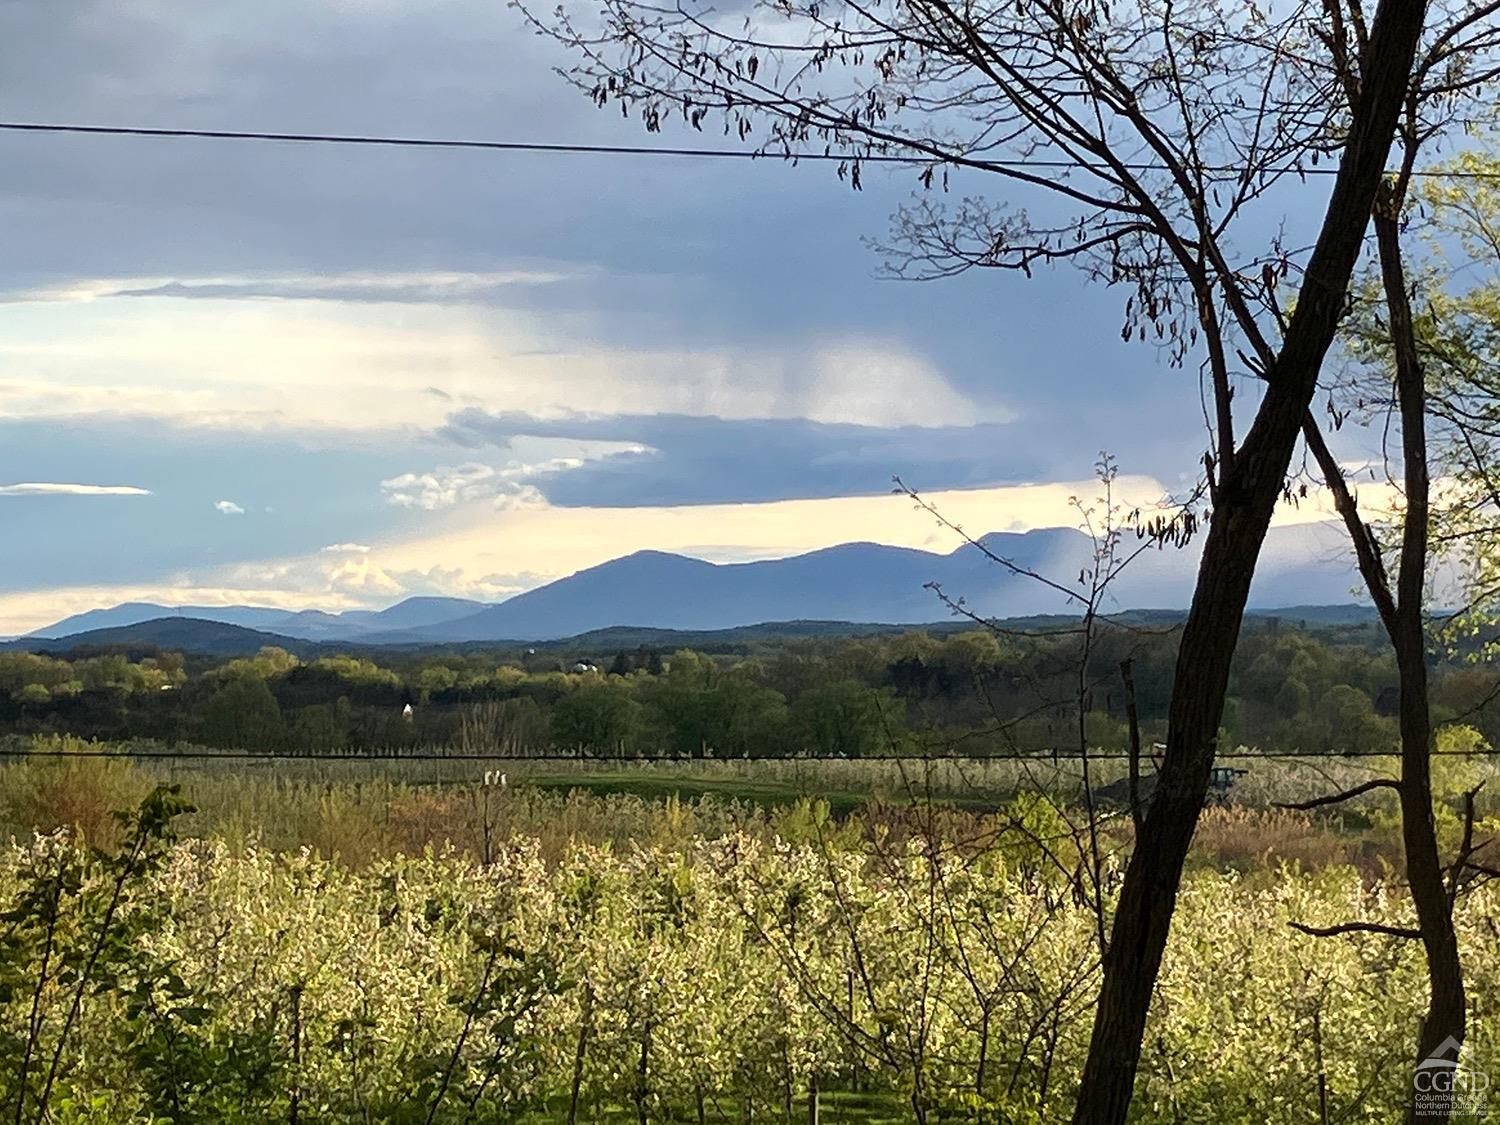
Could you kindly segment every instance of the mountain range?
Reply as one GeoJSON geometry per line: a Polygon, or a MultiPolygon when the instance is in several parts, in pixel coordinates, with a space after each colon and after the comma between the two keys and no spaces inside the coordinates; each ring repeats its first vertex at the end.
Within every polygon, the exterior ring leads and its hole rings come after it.
{"type": "MultiPolygon", "coordinates": [[[[437,644],[462,642],[552,640],[619,626],[695,631],[727,629],[767,622],[828,621],[901,625],[931,622],[951,614],[938,592],[978,615],[999,619],[1079,611],[1067,594],[1093,566],[1091,540],[1078,530],[1055,528],[983,536],[980,549],[968,544],[947,554],[871,543],[848,543],[788,558],[724,564],[658,551],[642,551],[597,565],[492,605],[458,598],[412,597],[381,611],[295,611],[253,606],[209,607],[129,603],[67,617],[22,639],[74,639],[85,633],[93,643],[107,643],[96,636],[164,619],[194,619],[301,641],[370,644],[437,644]]],[[[1263,553],[1250,600],[1253,609],[1350,603],[1356,579],[1341,532],[1330,524],[1273,528],[1263,553]]],[[[1198,562],[1197,551],[1146,546],[1111,585],[1106,609],[1182,609],[1190,598],[1198,562]]],[[[1127,536],[1121,552],[1134,552],[1141,544],[1127,536]]]]}

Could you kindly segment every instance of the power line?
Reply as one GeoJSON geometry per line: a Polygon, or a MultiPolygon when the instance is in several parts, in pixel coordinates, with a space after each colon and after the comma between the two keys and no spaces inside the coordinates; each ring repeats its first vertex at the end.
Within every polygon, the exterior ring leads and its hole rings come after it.
{"type": "MultiPolygon", "coordinates": [[[[42,123],[0,122],[0,130],[15,132],[158,138],[281,142],[353,146],[472,150],[553,154],[692,157],[727,159],[777,159],[781,158],[748,150],[605,145],[581,143],[523,142],[463,139],[202,129],[79,125],[42,123]]],[[[828,153],[797,155],[796,159],[819,160],[851,160],[853,156],[828,153]]],[[[862,161],[910,163],[910,158],[888,156],[858,157],[862,161]]]]}
{"type": "MultiPolygon", "coordinates": [[[[515,141],[349,134],[330,134],[244,130],[91,125],[29,122],[0,122],[0,132],[171,139],[272,142],[345,146],[487,151],[543,154],[833,162],[876,164],[948,164],[921,153],[906,156],[884,153],[765,151],[745,149],[615,145],[584,143],[515,141]]],[[[1031,158],[971,158],[974,166],[1002,169],[1064,170],[1079,167],[1074,161],[1031,158]]],[[[1426,178],[1500,180],[1500,172],[1465,170],[1416,170],[1411,174],[1426,178]]],[[[1330,176],[1338,174],[1333,166],[1302,167],[1290,165],[1262,170],[1266,173],[1306,176],[1330,176]]],[[[1122,165],[1128,171],[1165,171],[1163,164],[1146,162],[1122,165]]],[[[1240,170],[1226,167],[1208,170],[1230,174],[1240,170]]]]}

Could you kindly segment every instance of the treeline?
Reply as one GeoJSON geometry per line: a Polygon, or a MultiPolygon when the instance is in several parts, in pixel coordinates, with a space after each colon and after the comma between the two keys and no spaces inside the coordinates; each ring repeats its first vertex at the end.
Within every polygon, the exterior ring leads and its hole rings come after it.
{"type": "MultiPolygon", "coordinates": [[[[221,747],[298,752],[359,752],[422,747],[515,753],[570,752],[731,757],[806,754],[852,757],[928,751],[988,755],[1076,750],[1082,737],[1090,748],[1117,752],[1128,745],[1127,701],[1121,664],[1129,661],[1144,741],[1163,737],[1177,634],[1112,626],[1087,638],[1067,629],[1011,635],[981,630],[938,636],[923,632],[761,644],[733,655],[639,649],[609,653],[387,652],[303,660],[280,649],[196,667],[174,652],[95,653],[73,657],[0,652],[0,729],[8,733],[62,733],[105,739],[140,737],[221,747]]],[[[1390,656],[1359,627],[1307,629],[1272,621],[1255,626],[1242,640],[1225,721],[1225,743],[1300,754],[1387,751],[1396,746],[1396,672],[1390,656]]],[[[1474,725],[1492,745],[1500,738],[1494,671],[1458,658],[1433,661],[1434,719],[1474,725]]]]}

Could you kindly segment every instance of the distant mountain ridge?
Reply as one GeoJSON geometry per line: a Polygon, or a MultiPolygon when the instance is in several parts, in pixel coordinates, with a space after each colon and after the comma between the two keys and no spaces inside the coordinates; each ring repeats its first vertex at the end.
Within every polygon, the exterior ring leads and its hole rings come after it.
{"type": "MultiPolygon", "coordinates": [[[[691,648],[712,652],[742,651],[754,643],[819,638],[883,635],[919,628],[940,636],[977,627],[963,618],[927,622],[885,623],[808,620],[769,622],[711,630],[691,630],[614,626],[551,640],[503,638],[464,642],[407,641],[372,647],[359,641],[311,641],[215,621],[170,617],[54,638],[22,638],[0,643],[0,649],[66,654],[102,649],[155,649],[221,657],[248,656],[267,646],[281,647],[304,659],[347,652],[378,653],[379,647],[484,649],[533,645],[539,650],[580,651],[598,656],[642,646],[659,650],[691,648]]],[[[1276,619],[1300,627],[1361,626],[1379,623],[1374,607],[1347,604],[1247,610],[1247,626],[1276,619]]],[[[1111,619],[1154,629],[1171,628],[1185,619],[1185,609],[1123,611],[1111,619]]],[[[998,620],[996,624],[1009,629],[1043,630],[1076,624],[1077,615],[1048,614],[998,620]]]]}
{"type": "Polygon", "coordinates": [[[366,633],[387,632],[434,625],[472,615],[488,607],[488,603],[453,597],[416,596],[379,611],[354,610],[335,613],[318,610],[291,611],[272,607],[242,606],[170,606],[154,603],[135,602],[79,613],[25,635],[29,638],[51,639],[100,630],[120,628],[173,617],[217,622],[309,640],[350,640],[366,633]]]}
{"type": "Polygon", "coordinates": [[[55,638],[22,638],[5,643],[0,648],[41,652],[63,652],[101,648],[118,649],[156,649],[205,655],[234,657],[252,655],[266,647],[281,647],[303,658],[313,655],[321,649],[320,643],[286,635],[253,629],[231,623],[186,617],[166,617],[131,624],[90,630],[55,638]]]}
{"type": "MultiPolygon", "coordinates": [[[[70,638],[175,618],[204,620],[305,641],[377,645],[552,640],[618,627],[688,631],[724,630],[770,622],[921,624],[940,619],[949,611],[940,596],[962,600],[967,611],[984,617],[1007,618],[1077,612],[1079,604],[1058,588],[1077,589],[1080,575],[1093,567],[1092,542],[1078,530],[1055,528],[984,536],[982,551],[968,544],[945,554],[873,543],[847,543],[787,558],[723,564],[659,551],[641,551],[594,566],[492,605],[460,598],[412,597],[381,611],[295,612],[266,607],[170,607],[138,602],[75,615],[29,635],[38,639],[70,638]],[[994,562],[985,552],[1011,561],[1013,569],[994,562]]],[[[1252,589],[1251,607],[1303,606],[1309,615],[1349,603],[1356,578],[1341,530],[1328,524],[1272,528],[1252,589]]],[[[1109,610],[1186,607],[1196,578],[1197,552],[1150,546],[1133,560],[1111,587],[1109,610]]],[[[1140,544],[1127,538],[1123,550],[1133,552],[1140,544]]]]}

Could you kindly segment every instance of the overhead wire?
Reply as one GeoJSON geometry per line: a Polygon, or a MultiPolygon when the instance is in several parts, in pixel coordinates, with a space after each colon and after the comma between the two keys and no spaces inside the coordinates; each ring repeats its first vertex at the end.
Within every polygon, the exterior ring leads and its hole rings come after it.
{"type": "MultiPolygon", "coordinates": [[[[9,121],[0,121],[0,132],[151,139],[195,139],[219,141],[280,142],[294,144],[575,155],[876,164],[935,165],[951,163],[924,153],[861,152],[833,150],[815,151],[602,144],[585,142],[535,141],[226,129],[9,121]]],[[[970,168],[1063,170],[1079,168],[1075,161],[1027,157],[1005,158],[979,157],[955,153],[970,168]]],[[[1426,178],[1500,180],[1500,171],[1436,168],[1413,171],[1413,175],[1426,178]]],[[[1336,176],[1336,166],[1293,164],[1262,169],[1263,173],[1308,176],[1336,176]]],[[[1159,163],[1141,162],[1124,165],[1129,171],[1165,171],[1159,163]]],[[[1210,172],[1239,173],[1239,169],[1227,167],[1205,169],[1210,172]]]]}

